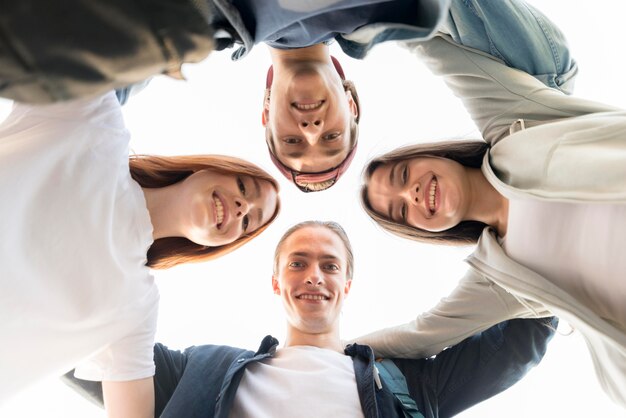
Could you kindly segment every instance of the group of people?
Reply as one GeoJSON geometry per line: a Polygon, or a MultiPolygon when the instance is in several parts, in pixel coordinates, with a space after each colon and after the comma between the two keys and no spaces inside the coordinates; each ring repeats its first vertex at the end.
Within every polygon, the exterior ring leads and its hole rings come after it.
{"type": "Polygon", "coordinates": [[[62,3],[28,0],[2,5],[0,25],[0,95],[15,100],[13,110],[0,127],[0,236],[0,335],[12,342],[0,347],[0,402],[45,376],[60,376],[79,393],[104,406],[111,417],[288,416],[449,417],[510,387],[541,361],[560,317],[583,335],[601,386],[614,402],[626,407],[626,264],[620,256],[626,237],[626,114],[624,110],[571,96],[578,67],[561,32],[541,12],[520,0],[495,2],[486,0],[339,0],[324,2],[249,0],[70,1],[62,3]],[[281,175],[302,192],[324,193],[346,174],[357,151],[361,105],[356,85],[345,74],[338,57],[330,56],[328,42],[334,39],[348,56],[361,59],[378,43],[398,41],[446,83],[463,104],[483,136],[481,140],[458,140],[410,145],[372,159],[363,170],[362,208],[382,229],[412,241],[444,245],[475,245],[467,274],[448,297],[412,321],[365,335],[345,345],[339,330],[340,313],[353,281],[354,255],[347,234],[336,222],[306,221],[293,226],[278,240],[273,263],[272,290],[282,301],[287,317],[286,342],[267,336],[256,351],[218,345],[195,346],[180,353],[155,342],[159,294],[150,270],[171,268],[184,263],[209,261],[235,250],[263,232],[280,213],[279,182],[260,167],[234,156],[208,155],[173,156],[129,155],[129,132],[125,129],[121,105],[158,73],[178,77],[182,63],[200,61],[211,51],[237,46],[232,59],[242,59],[256,43],[267,43],[273,64],[267,72],[261,119],[270,159],[281,175]]]}

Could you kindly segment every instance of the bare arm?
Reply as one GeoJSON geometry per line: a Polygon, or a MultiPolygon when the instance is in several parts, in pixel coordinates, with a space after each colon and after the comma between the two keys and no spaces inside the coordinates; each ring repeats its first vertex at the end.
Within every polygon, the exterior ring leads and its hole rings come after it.
{"type": "Polygon", "coordinates": [[[105,407],[108,418],[154,418],[154,411],[155,397],[154,392],[153,377],[129,381],[103,381],[103,391],[105,407]]]}

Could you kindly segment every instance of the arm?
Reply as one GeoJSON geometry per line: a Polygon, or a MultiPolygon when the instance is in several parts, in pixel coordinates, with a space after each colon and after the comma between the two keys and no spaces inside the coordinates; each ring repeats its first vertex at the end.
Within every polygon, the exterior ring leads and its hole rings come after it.
{"type": "Polygon", "coordinates": [[[509,67],[493,57],[482,52],[454,43],[450,37],[442,35],[423,43],[413,42],[405,45],[420,57],[434,74],[442,76],[455,95],[460,98],[487,142],[493,145],[500,139],[509,134],[509,129],[512,123],[521,118],[527,121],[527,126],[556,119],[573,117],[591,113],[620,110],[614,107],[565,95],[558,90],[550,88],[526,73],[509,67]]]}
{"type": "Polygon", "coordinates": [[[440,30],[450,35],[455,43],[484,52],[500,60],[508,66],[528,73],[547,86],[558,89],[567,94],[571,94],[578,67],[572,57],[565,37],[558,27],[539,11],[522,0],[495,1],[491,0],[452,0],[449,13],[440,30]]]}
{"type": "MultiPolygon", "coordinates": [[[[188,356],[188,351],[183,352],[171,350],[158,342],[154,347],[154,360],[156,367],[155,375],[153,379],[154,407],[154,416],[160,416],[167,403],[171,397],[185,369],[188,356]]],[[[103,388],[103,384],[99,382],[84,380],[75,377],[73,370],[61,377],[62,381],[76,392],[89,401],[104,409],[103,388]]]]}
{"type": "Polygon", "coordinates": [[[445,348],[507,319],[550,315],[547,311],[530,309],[499,286],[481,276],[473,270],[469,270],[464,278],[448,297],[444,298],[431,310],[418,316],[416,319],[405,324],[376,331],[356,339],[357,343],[371,346],[377,357],[394,358],[421,358],[431,356],[438,353],[445,348]]]}
{"type": "Polygon", "coordinates": [[[154,403],[155,397],[152,377],[129,381],[104,381],[102,384],[104,399],[104,403],[108,418],[150,418],[154,417],[154,403]]]}
{"type": "Polygon", "coordinates": [[[451,417],[472,406],[505,390],[523,378],[529,370],[536,366],[542,359],[546,351],[548,342],[553,337],[558,321],[555,317],[534,320],[526,319],[511,320],[496,325],[481,333],[477,334],[442,352],[432,359],[418,360],[393,360],[405,375],[412,396],[422,405],[435,405],[439,417],[451,417]]]}

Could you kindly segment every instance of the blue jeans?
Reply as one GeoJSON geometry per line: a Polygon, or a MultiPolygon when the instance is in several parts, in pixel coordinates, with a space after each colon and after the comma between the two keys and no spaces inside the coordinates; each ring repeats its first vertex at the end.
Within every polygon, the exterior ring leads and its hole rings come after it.
{"type": "Polygon", "coordinates": [[[450,34],[456,42],[488,53],[500,59],[509,66],[529,73],[546,85],[560,90],[567,94],[572,94],[578,64],[571,57],[564,35],[547,17],[531,6],[520,0],[452,0],[448,17],[441,30],[450,34]]]}

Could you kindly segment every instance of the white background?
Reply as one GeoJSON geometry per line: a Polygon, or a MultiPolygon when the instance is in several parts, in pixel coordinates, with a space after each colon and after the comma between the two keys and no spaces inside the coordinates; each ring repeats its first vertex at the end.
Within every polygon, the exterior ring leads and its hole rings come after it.
{"type": "MultiPolygon", "coordinates": [[[[207,264],[183,266],[155,274],[162,294],[157,340],[177,349],[207,343],[226,344],[256,349],[262,337],[269,333],[284,340],[284,320],[280,301],[272,293],[270,284],[273,249],[280,235],[292,224],[309,219],[336,220],[344,226],[352,240],[356,258],[355,279],[343,313],[343,337],[353,337],[381,327],[404,322],[433,305],[453,288],[466,269],[462,260],[472,249],[425,246],[390,236],[375,226],[361,210],[358,200],[361,169],[370,158],[406,143],[457,138],[480,138],[477,131],[457,99],[411,55],[395,45],[387,44],[376,47],[364,62],[345,57],[336,45],[332,46],[333,54],[340,58],[348,78],[355,81],[361,98],[362,114],[359,150],[350,170],[335,187],[323,193],[302,194],[281,178],[282,213],[266,232],[240,250],[207,264]]],[[[212,153],[237,155],[255,162],[279,178],[279,174],[269,162],[260,121],[264,81],[269,59],[265,46],[259,45],[241,62],[231,63],[228,52],[214,53],[201,64],[184,68],[188,82],[179,82],[159,77],[124,107],[125,119],[133,137],[131,145],[135,153],[168,154],[212,153]]],[[[624,417],[626,412],[615,405],[602,393],[593,373],[590,357],[579,335],[556,335],[542,364],[510,390],[461,414],[465,417],[624,417]]],[[[531,1],[561,27],[570,40],[571,49],[580,66],[575,95],[626,108],[623,83],[625,26],[621,2],[606,0],[584,1],[531,1]]],[[[0,408],[0,417],[101,417],[105,414],[53,379],[34,386],[0,408]]],[[[1,118],[8,112],[10,104],[0,101],[1,118]]],[[[560,327],[561,334],[568,332],[568,326],[560,327]]]]}

